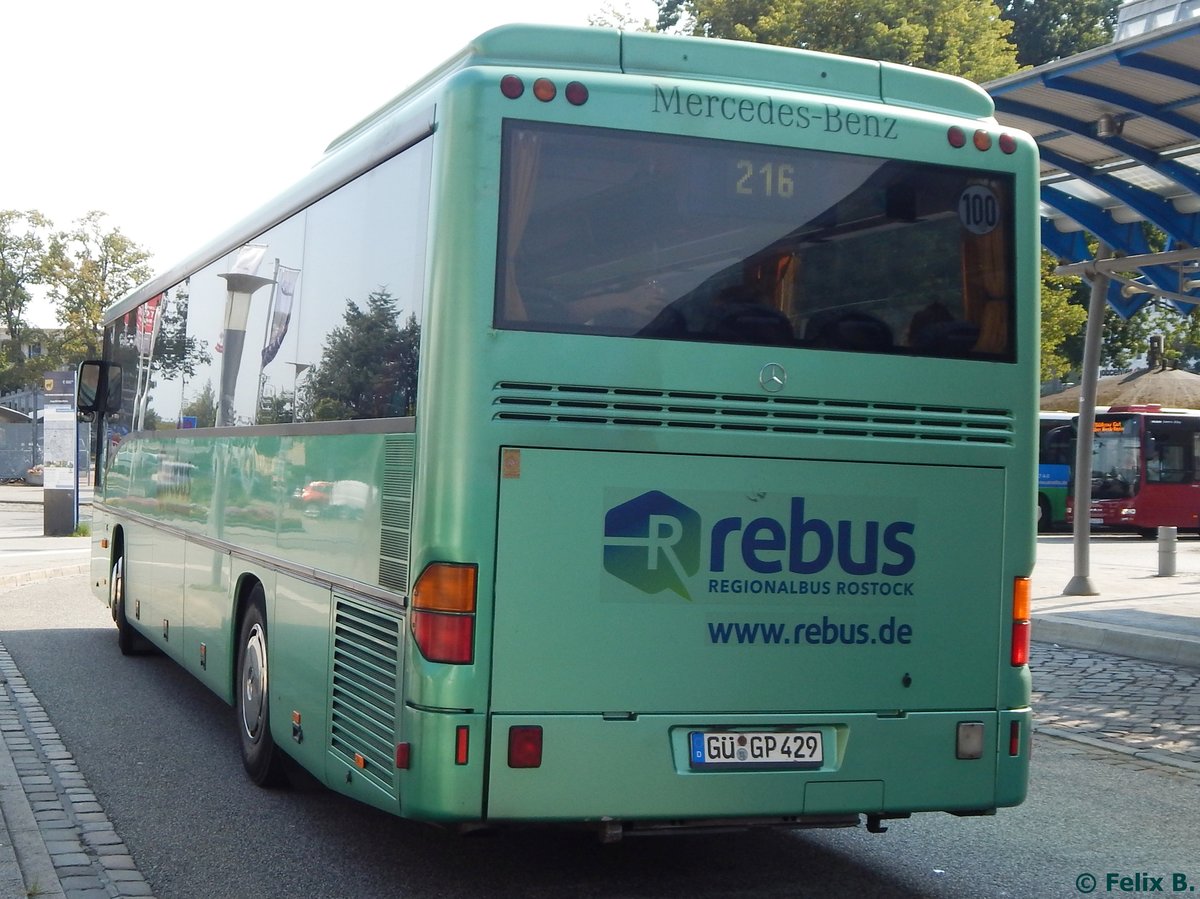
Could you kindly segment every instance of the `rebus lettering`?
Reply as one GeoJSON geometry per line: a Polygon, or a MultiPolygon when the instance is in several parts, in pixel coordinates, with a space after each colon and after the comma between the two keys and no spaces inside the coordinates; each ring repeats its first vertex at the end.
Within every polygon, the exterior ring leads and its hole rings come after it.
{"type": "Polygon", "coordinates": [[[750,570],[760,574],[777,574],[783,572],[785,561],[789,573],[803,575],[824,571],[835,561],[846,574],[859,576],[881,573],[891,576],[900,576],[912,570],[916,559],[915,550],[906,538],[914,534],[915,524],[899,520],[885,525],[875,519],[859,523],[844,518],[834,524],[819,518],[806,518],[804,497],[792,497],[789,525],[768,517],[757,518],[744,525],[740,516],[720,519],[711,529],[709,559],[711,572],[726,571],[726,557],[731,545],[740,548],[742,562],[750,570]],[[736,543],[730,538],[739,533],[741,537],[736,543]]]}

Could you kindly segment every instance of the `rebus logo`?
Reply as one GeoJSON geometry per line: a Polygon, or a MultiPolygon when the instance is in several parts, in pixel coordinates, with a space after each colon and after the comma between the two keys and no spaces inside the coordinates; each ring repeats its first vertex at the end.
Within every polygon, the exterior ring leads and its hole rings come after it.
{"type": "Polygon", "coordinates": [[[696,511],[659,491],[650,491],[609,510],[605,517],[604,567],[610,573],[641,591],[651,594],[669,590],[686,599],[691,600],[685,581],[699,571],[701,548],[701,520],[696,511]]]}
{"type": "MultiPolygon", "coordinates": [[[[696,510],[660,491],[650,491],[611,508],[605,515],[604,569],[644,593],[654,594],[667,590],[692,601],[688,586],[704,564],[707,575],[725,574],[732,564],[734,579],[748,572],[752,578],[820,575],[897,578],[910,574],[917,562],[916,523],[908,520],[883,520],[863,517],[828,520],[809,513],[806,497],[792,496],[785,509],[778,503],[774,504],[781,517],[760,516],[747,520],[739,516],[722,517],[707,526],[696,510]]],[[[839,582],[836,589],[858,595],[860,582],[839,582]]],[[[728,592],[717,587],[729,581],[710,580],[709,592],[728,592]]]]}

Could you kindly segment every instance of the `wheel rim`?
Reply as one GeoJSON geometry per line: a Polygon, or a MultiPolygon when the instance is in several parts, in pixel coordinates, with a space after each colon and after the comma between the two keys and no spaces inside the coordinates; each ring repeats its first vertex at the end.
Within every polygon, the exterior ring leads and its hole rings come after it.
{"type": "Polygon", "coordinates": [[[115,622],[117,620],[123,598],[123,559],[119,558],[113,567],[110,580],[110,611],[115,622]]]}
{"type": "Polygon", "coordinates": [[[255,623],[251,628],[244,650],[241,678],[242,702],[242,717],[244,732],[252,742],[257,742],[261,735],[267,701],[267,662],[265,634],[260,623],[255,623]]]}

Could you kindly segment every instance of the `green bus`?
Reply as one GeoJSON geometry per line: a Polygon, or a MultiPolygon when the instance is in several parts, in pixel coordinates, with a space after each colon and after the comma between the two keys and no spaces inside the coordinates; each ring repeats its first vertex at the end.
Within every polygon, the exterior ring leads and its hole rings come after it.
{"type": "MultiPolygon", "coordinates": [[[[1031,740],[1028,581],[1034,562],[1038,305],[1037,157],[1029,137],[997,127],[990,98],[974,84],[917,69],[746,43],[591,29],[508,26],[484,34],[427,78],[333,142],[312,172],[277,200],[118,302],[105,316],[104,357],[81,366],[81,407],[101,417],[92,581],[115,618],[121,650],[160,649],[235,707],[245,768],[258,784],[279,783],[292,760],[337,791],[398,815],[465,828],[524,821],[588,823],[612,840],[631,830],[712,825],[869,826],[930,809],[975,816],[1023,801],[1031,740]]],[[[188,216],[166,196],[163,216],[188,216]]]]}

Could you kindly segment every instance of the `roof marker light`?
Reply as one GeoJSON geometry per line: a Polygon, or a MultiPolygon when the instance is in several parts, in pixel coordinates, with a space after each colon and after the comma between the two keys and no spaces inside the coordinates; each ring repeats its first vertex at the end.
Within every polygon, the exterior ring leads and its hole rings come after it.
{"type": "Polygon", "coordinates": [[[991,135],[985,130],[982,129],[974,131],[973,140],[974,145],[978,150],[983,151],[990,149],[992,142],[991,135]]]}
{"type": "Polygon", "coordinates": [[[962,128],[955,126],[951,126],[947,132],[947,139],[951,146],[956,148],[960,148],[964,146],[966,142],[966,135],[962,128]]]}
{"type": "Polygon", "coordinates": [[[1010,155],[1016,152],[1017,146],[1017,139],[1011,134],[1004,133],[999,136],[998,142],[1000,149],[1006,154],[1010,155]]]}
{"type": "Polygon", "coordinates": [[[518,76],[512,75],[505,75],[501,81],[501,91],[504,96],[510,99],[516,99],[522,96],[524,92],[524,83],[518,76]]]}
{"type": "Polygon", "coordinates": [[[586,103],[589,98],[589,93],[587,87],[579,81],[572,81],[566,86],[564,94],[569,103],[576,106],[580,106],[586,103]]]}
{"type": "Polygon", "coordinates": [[[548,102],[554,99],[557,94],[557,88],[553,81],[546,78],[538,78],[533,85],[533,93],[536,98],[543,102],[548,102]]]}

